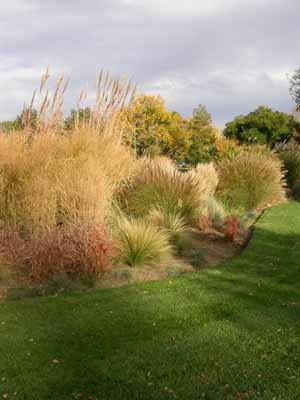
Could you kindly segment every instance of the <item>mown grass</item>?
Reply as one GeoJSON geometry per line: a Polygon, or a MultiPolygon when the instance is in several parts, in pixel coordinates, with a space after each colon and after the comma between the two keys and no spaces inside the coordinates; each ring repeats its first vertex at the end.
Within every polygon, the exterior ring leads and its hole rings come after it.
{"type": "Polygon", "coordinates": [[[235,399],[296,400],[300,397],[300,206],[296,202],[273,207],[258,222],[250,246],[234,261],[216,269],[209,269],[185,277],[77,294],[7,303],[0,305],[0,397],[11,399],[155,399],[211,399],[235,399]]]}

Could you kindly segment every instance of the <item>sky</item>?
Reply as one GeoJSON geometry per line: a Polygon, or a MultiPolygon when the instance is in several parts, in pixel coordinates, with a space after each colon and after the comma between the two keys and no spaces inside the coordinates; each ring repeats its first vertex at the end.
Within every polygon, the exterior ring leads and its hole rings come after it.
{"type": "Polygon", "coordinates": [[[75,106],[77,95],[87,83],[92,90],[97,75],[102,68],[118,76],[127,76],[137,83],[140,91],[164,96],[168,109],[177,111],[187,117],[198,104],[205,104],[216,125],[220,127],[238,115],[248,113],[260,105],[267,105],[277,110],[291,112],[293,105],[289,95],[287,74],[300,67],[300,55],[298,48],[300,33],[300,0],[0,0],[0,120],[10,119],[20,112],[25,101],[29,102],[33,91],[39,84],[40,77],[49,65],[52,80],[61,72],[70,79],[69,89],[66,96],[65,110],[75,106]]]}

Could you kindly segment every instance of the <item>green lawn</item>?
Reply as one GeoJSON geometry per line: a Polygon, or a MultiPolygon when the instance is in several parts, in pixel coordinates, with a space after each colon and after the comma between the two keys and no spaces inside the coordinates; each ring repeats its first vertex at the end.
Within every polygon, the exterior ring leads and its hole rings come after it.
{"type": "Polygon", "coordinates": [[[98,290],[94,292],[12,302],[0,305],[0,398],[17,399],[115,399],[167,399],[255,399],[300,400],[300,204],[291,203],[278,206],[266,212],[257,224],[253,238],[247,250],[230,264],[175,279],[127,286],[120,288],[98,290]]]}

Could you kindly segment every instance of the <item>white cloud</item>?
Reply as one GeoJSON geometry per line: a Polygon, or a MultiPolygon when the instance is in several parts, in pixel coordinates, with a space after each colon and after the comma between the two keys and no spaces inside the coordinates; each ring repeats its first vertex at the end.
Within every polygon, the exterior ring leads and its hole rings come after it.
{"type": "Polygon", "coordinates": [[[131,6],[142,8],[151,13],[170,16],[211,16],[231,12],[236,8],[241,8],[247,6],[254,6],[257,4],[263,5],[265,3],[270,3],[271,0],[121,0],[122,3],[131,6]]]}
{"type": "Polygon", "coordinates": [[[193,109],[200,103],[204,103],[212,113],[214,122],[221,128],[227,122],[239,114],[247,113],[260,105],[265,104],[282,111],[291,112],[292,108],[291,101],[286,101],[288,93],[288,83],[285,70],[274,69],[267,72],[248,70],[247,69],[241,70],[226,68],[222,70],[217,70],[209,72],[204,76],[195,75],[191,77],[177,75],[172,77],[168,76],[162,77],[149,82],[145,85],[143,85],[142,90],[149,94],[158,95],[162,95],[170,109],[176,110],[181,109],[185,115],[190,115],[193,109]]]}
{"type": "Polygon", "coordinates": [[[12,16],[20,15],[24,14],[24,13],[32,11],[34,8],[33,4],[28,3],[26,0],[11,0],[7,1],[1,1],[0,8],[0,19],[5,16],[5,18],[14,17],[12,16]]]}
{"type": "Polygon", "coordinates": [[[296,50],[300,31],[299,17],[300,11],[300,0],[97,0],[0,0],[0,120],[15,116],[20,110],[24,101],[28,101],[34,88],[38,86],[40,76],[48,64],[53,73],[64,72],[71,80],[65,107],[73,106],[79,91],[87,81],[93,84],[96,74],[102,67],[118,75],[126,74],[139,84],[142,90],[163,95],[169,107],[187,115],[199,103],[204,103],[212,113],[216,124],[221,125],[237,114],[248,112],[260,104],[266,104],[289,112],[291,105],[285,74],[300,66],[296,50]]]}
{"type": "MultiPolygon", "coordinates": [[[[41,76],[46,70],[46,66],[42,65],[25,67],[20,66],[16,60],[7,60],[4,64],[0,65],[0,92],[2,95],[0,98],[0,110],[1,120],[4,120],[14,118],[22,109],[23,105],[30,102],[34,90],[39,87],[41,76]]],[[[55,79],[61,74],[62,70],[53,69],[50,72],[50,79],[49,85],[53,90],[55,79]]]]}

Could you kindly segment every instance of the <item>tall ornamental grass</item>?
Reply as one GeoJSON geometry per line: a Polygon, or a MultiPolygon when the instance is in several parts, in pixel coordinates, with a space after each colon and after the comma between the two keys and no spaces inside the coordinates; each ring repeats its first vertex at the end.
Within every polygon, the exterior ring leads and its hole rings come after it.
{"type": "Polygon", "coordinates": [[[286,143],[282,143],[276,146],[275,150],[278,154],[284,165],[286,179],[289,188],[292,192],[294,187],[300,180],[300,144],[294,140],[289,141],[291,142],[286,143]]]}
{"type": "Polygon", "coordinates": [[[148,215],[151,210],[156,209],[162,210],[169,215],[175,215],[184,219],[189,223],[195,220],[197,217],[203,201],[211,192],[214,192],[217,182],[216,172],[214,171],[212,166],[206,167],[198,167],[194,170],[185,173],[178,171],[175,164],[170,159],[160,157],[151,160],[145,159],[140,161],[131,186],[125,193],[124,200],[128,212],[139,217],[148,215]]]}
{"type": "Polygon", "coordinates": [[[225,160],[218,164],[219,182],[217,191],[218,195],[228,207],[237,209],[252,210],[265,205],[280,202],[285,199],[285,185],[284,174],[281,162],[277,157],[259,152],[245,151],[231,160],[225,160]]]}
{"type": "MultiPolygon", "coordinates": [[[[105,263],[94,253],[94,262],[88,262],[88,254],[93,253],[92,248],[102,240],[105,248],[110,242],[109,231],[105,228],[106,220],[115,197],[129,181],[135,166],[135,160],[129,149],[122,144],[122,125],[120,115],[126,101],[130,101],[133,89],[122,81],[114,80],[108,75],[101,75],[98,82],[95,105],[88,121],[77,120],[73,130],[63,131],[61,107],[66,86],[62,77],[58,79],[52,98],[45,88],[48,77],[47,73],[42,79],[39,95],[41,100],[35,107],[37,114],[35,124],[30,123],[35,98],[23,114],[23,130],[0,135],[0,229],[2,230],[0,247],[5,247],[5,238],[11,235],[15,238],[15,244],[20,239],[23,244],[19,250],[25,249],[23,255],[18,252],[18,261],[27,266],[29,271],[33,268],[48,270],[46,274],[36,274],[44,277],[50,275],[58,266],[65,271],[79,271],[81,264],[83,270],[97,271],[94,263],[98,258],[100,270],[105,263]],[[57,256],[60,252],[57,248],[66,249],[67,247],[72,250],[59,260],[57,256]],[[35,268],[38,259],[34,248],[38,248],[42,267],[35,268]],[[83,254],[86,262],[79,258],[79,253],[83,254]],[[69,267],[74,260],[74,268],[69,267]],[[94,267],[86,268],[87,264],[94,267]]],[[[1,251],[3,263],[13,258],[6,251],[1,251]]]]}
{"type": "Polygon", "coordinates": [[[128,149],[118,140],[113,140],[109,137],[96,134],[92,131],[83,130],[67,135],[59,135],[48,132],[29,138],[23,131],[0,136],[0,220],[3,227],[33,231],[38,228],[46,227],[50,229],[60,224],[85,224],[102,223],[110,207],[114,194],[124,184],[130,176],[134,166],[134,160],[128,149]]]}

